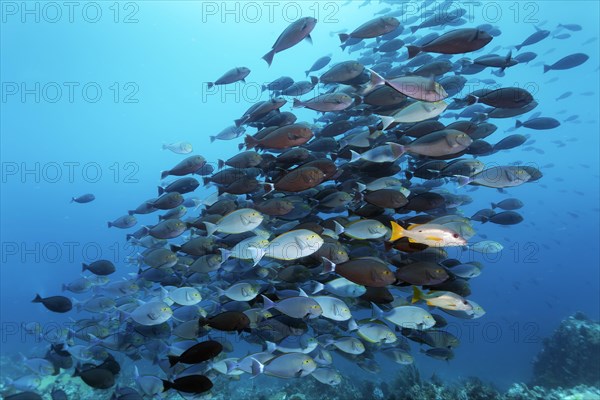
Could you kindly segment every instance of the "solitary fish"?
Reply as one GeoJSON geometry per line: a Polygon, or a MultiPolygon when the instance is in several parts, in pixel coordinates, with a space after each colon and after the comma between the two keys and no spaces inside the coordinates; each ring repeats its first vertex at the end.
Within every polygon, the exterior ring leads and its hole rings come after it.
{"type": "Polygon", "coordinates": [[[311,17],[304,17],[294,22],[287,27],[278,38],[272,47],[272,48],[263,58],[269,66],[271,65],[275,54],[292,47],[305,39],[311,43],[313,42],[310,34],[315,27],[317,20],[311,17]]]}
{"type": "Polygon", "coordinates": [[[224,85],[234,83],[240,81],[245,82],[245,78],[251,73],[250,69],[243,67],[238,67],[232,69],[228,71],[219,78],[215,82],[211,82],[207,83],[209,89],[216,85],[224,85]]]}

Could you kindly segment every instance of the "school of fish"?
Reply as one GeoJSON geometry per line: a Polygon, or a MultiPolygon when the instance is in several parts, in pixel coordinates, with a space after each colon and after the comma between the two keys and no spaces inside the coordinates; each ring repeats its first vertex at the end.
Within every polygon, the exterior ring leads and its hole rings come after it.
{"type": "MultiPolygon", "coordinates": [[[[338,385],[344,380],[334,365],[334,355],[347,358],[368,372],[380,371],[373,354],[381,353],[400,365],[413,363],[409,342],[420,343],[422,353],[439,360],[451,360],[460,340],[444,330],[448,318],[471,319],[483,317],[484,308],[471,298],[471,280],[483,273],[484,265],[475,261],[461,262],[457,254],[501,252],[503,245],[492,240],[474,240],[479,223],[513,225],[522,222],[520,199],[507,198],[466,218],[458,208],[473,201],[470,195],[477,190],[506,190],[542,179],[540,170],[530,165],[493,163],[493,154],[526,144],[531,136],[511,133],[495,144],[484,140],[497,130],[494,119],[514,118],[516,130],[555,130],[562,123],[541,111],[523,117],[540,106],[526,88],[503,86],[485,78],[486,88],[465,93],[464,86],[484,70],[500,78],[534,59],[534,46],[552,33],[536,27],[529,37],[499,55],[500,45],[493,45],[502,30],[490,24],[469,26],[465,10],[405,18],[395,2],[385,2],[386,8],[360,26],[349,26],[339,37],[344,61],[333,62],[332,54],[320,56],[306,71],[306,81],[283,76],[262,87],[271,97],[254,105],[222,131],[205,141],[238,140],[240,150],[227,160],[211,160],[194,152],[190,142],[164,144],[162,148],[186,157],[159,175],[169,181],[159,187],[158,195],[133,206],[130,211],[108,223],[109,229],[129,229],[137,225],[136,215],[157,214],[157,223],[127,233],[127,240],[139,248],[139,256],[129,260],[129,267],[101,259],[82,266],[85,274],[63,285],[64,294],[33,299],[55,313],[71,313],[75,325],[49,346],[46,356],[24,360],[32,374],[13,381],[13,399],[35,399],[36,377],[69,368],[88,385],[99,390],[114,390],[114,399],[139,399],[169,391],[197,394],[217,389],[216,378],[264,375],[285,379],[311,377],[326,385],[338,385]],[[124,359],[157,363],[155,372],[143,374],[135,368],[136,387],[117,386],[124,359]],[[314,122],[299,122],[292,111],[282,111],[284,105],[314,110],[314,122]],[[256,349],[244,357],[232,356],[234,336],[256,349]],[[215,193],[203,199],[192,194],[202,186],[215,193]],[[113,279],[115,271],[135,266],[138,271],[113,279]]],[[[325,34],[314,17],[304,17],[288,25],[263,58],[269,66],[292,52],[296,44],[325,34]]],[[[539,67],[540,74],[575,68],[589,58],[579,52],[539,67]]],[[[233,84],[252,75],[247,67],[235,67],[207,86],[233,84]]],[[[557,26],[553,35],[579,31],[579,25],[567,24],[557,26]]],[[[77,204],[95,200],[94,194],[72,197],[77,204]]]]}

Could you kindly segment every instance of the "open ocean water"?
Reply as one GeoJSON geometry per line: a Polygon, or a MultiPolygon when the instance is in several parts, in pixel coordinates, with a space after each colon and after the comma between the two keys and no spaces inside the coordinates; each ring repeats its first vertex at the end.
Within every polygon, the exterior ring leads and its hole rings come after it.
{"type": "MultiPolygon", "coordinates": [[[[323,1],[0,1],[1,148],[0,395],[12,399],[60,398],[62,389],[69,399],[139,398],[128,387],[147,398],[386,398],[506,398],[517,382],[539,387],[537,397],[520,387],[520,398],[599,398],[600,369],[599,176],[599,3],[595,1],[323,1]],[[376,294],[364,299],[323,291],[317,295],[336,298],[348,307],[348,317],[328,318],[324,304],[313,318],[293,315],[281,300],[300,297],[298,287],[312,297],[315,284],[344,276],[352,286],[387,288],[395,303],[378,302],[383,311],[407,307],[413,294],[410,282],[395,279],[380,286],[373,272],[344,275],[341,259],[332,274],[322,274],[323,260],[313,254],[326,238],[354,260],[374,255],[391,274],[416,261],[437,262],[454,286],[431,287],[458,295],[460,305],[414,305],[445,318],[448,325],[424,327],[407,318],[405,326],[370,313],[376,294]],[[253,113],[234,138],[211,140],[254,105],[280,95],[262,87],[284,75],[303,82],[314,76],[322,80],[302,96],[284,96],[279,112],[293,113],[312,135],[304,140],[293,131],[279,135],[278,144],[259,142],[262,164],[244,165],[226,185],[210,184],[223,161],[243,152],[244,137],[270,126],[253,113]],[[125,238],[145,226],[150,230],[164,213],[182,206],[180,201],[136,218],[126,229],[106,225],[157,195],[157,187],[191,176],[200,184],[184,195],[186,209],[174,217],[194,224],[153,245],[174,251],[178,258],[172,265],[148,265],[148,249],[125,238]],[[268,242],[286,232],[297,235],[293,222],[317,222],[317,247],[305,236],[291,237],[296,250],[309,257],[283,260],[266,255],[257,263],[232,258],[208,272],[190,270],[190,263],[207,255],[218,257],[253,232],[268,242]],[[423,253],[389,249],[391,222],[417,216],[421,224],[442,216],[461,216],[466,245],[432,246],[423,253]],[[467,183],[465,173],[444,175],[433,167],[419,168],[426,160],[479,160],[485,169],[497,167],[542,173],[515,186],[490,187],[467,183]],[[419,151],[404,132],[416,123],[438,120],[445,127],[457,121],[472,122],[466,145],[432,156],[419,151]],[[206,212],[216,200],[216,186],[237,202],[226,212],[256,207],[266,200],[286,198],[298,216],[286,218],[261,210],[262,225],[253,230],[245,213],[228,228],[206,212]],[[445,99],[445,110],[438,115],[426,115],[432,102],[420,101],[415,94],[403,103],[393,103],[393,80],[429,66],[419,82],[405,85],[434,91],[434,81],[460,81],[460,87],[445,99]],[[382,177],[396,178],[410,193],[406,201],[424,194],[438,203],[431,207],[368,206],[370,190],[360,187],[382,177]],[[311,160],[325,158],[336,168],[333,174],[313,182],[304,175],[292,178],[292,188],[265,194],[263,187],[311,160]],[[221,342],[218,356],[170,368],[166,359],[210,338],[221,342]],[[250,308],[257,319],[232,332],[197,325],[228,310],[232,319],[250,308]],[[350,162],[350,152],[389,147],[388,142],[402,143],[405,153],[394,159],[350,162]],[[482,222],[469,217],[507,198],[523,203],[506,217],[482,222]],[[381,115],[392,115],[418,101],[428,110],[411,122],[397,122],[381,132],[381,115]],[[277,52],[270,66],[262,59],[285,29],[295,24],[301,30],[289,48],[277,52]],[[245,359],[245,372],[225,367],[224,357],[234,362],[285,339],[293,349],[245,359]],[[201,174],[160,175],[193,154],[204,156],[201,174]],[[352,236],[334,229],[334,216],[347,232],[351,219],[379,220],[383,233],[362,230],[352,236]],[[208,84],[238,66],[251,70],[244,81],[212,86],[208,84]],[[335,122],[351,122],[334,140],[316,145],[321,129],[335,122]],[[207,247],[193,255],[170,247],[194,237],[207,237],[207,247]],[[392,332],[386,340],[352,331],[350,321],[392,332]],[[348,76],[321,79],[335,64],[357,60],[348,76]],[[269,162],[285,149],[310,147],[291,162],[269,162]],[[82,264],[107,259],[117,271],[82,271],[82,264]],[[326,207],[320,194],[344,193],[348,198],[337,208],[326,207]],[[432,345],[428,330],[445,331],[457,341],[432,345]],[[74,306],[66,312],[53,312],[33,300],[37,293],[55,306],[74,306]],[[471,51],[440,54],[458,45],[474,45],[487,36],[491,41],[471,51]],[[327,102],[304,103],[308,108],[292,107],[294,97],[305,101],[334,91],[327,102]],[[193,337],[178,336],[174,329],[197,318],[193,337]],[[384,88],[387,107],[370,103],[368,93],[384,88]],[[431,44],[445,32],[472,29],[437,46],[431,44]],[[512,134],[515,148],[495,151],[493,146],[512,134]],[[545,72],[545,68],[574,53],[581,62],[565,63],[545,72]],[[321,70],[305,73],[318,58],[332,58],[321,70]],[[471,140],[469,134],[483,124],[493,132],[471,140]],[[178,288],[187,288],[184,305],[168,293],[178,288]],[[498,118],[490,112],[522,108],[512,117],[498,118]],[[407,46],[421,45],[422,54],[407,60],[407,46]],[[456,264],[471,266],[467,277],[451,273],[456,264]],[[385,356],[395,349],[408,358],[401,364],[385,356]],[[383,52],[381,45],[400,39],[397,51],[383,52]],[[64,288],[76,280],[85,286],[78,294],[64,288]],[[278,305],[264,312],[262,295],[266,295],[278,305]],[[474,318],[472,305],[463,299],[472,300],[486,312],[474,318]],[[350,47],[340,48],[340,33],[350,34],[350,47]],[[466,304],[460,318],[443,311],[466,304]],[[219,230],[210,237],[203,222],[216,223],[219,230]],[[86,193],[95,195],[89,203],[70,202],[86,193]],[[97,309],[84,302],[100,298],[108,302],[97,309]],[[496,242],[491,249],[475,250],[483,240],[496,242]],[[537,42],[514,48],[538,31],[537,42]],[[581,384],[579,392],[549,392],[559,385],[567,391],[581,384]],[[243,283],[248,283],[237,300],[231,293],[243,283]],[[137,307],[164,302],[147,313],[137,307]],[[280,272],[290,265],[300,266],[285,277],[280,272]],[[121,371],[104,364],[112,356],[121,371]],[[185,374],[204,377],[179,382],[185,374]],[[241,191],[227,186],[241,179],[241,191]],[[189,299],[192,293],[201,294],[200,303],[189,299]],[[350,350],[340,342],[353,337],[350,350]]],[[[153,236],[138,232],[139,239],[148,246],[153,236]]],[[[309,300],[301,299],[293,306],[303,308],[309,300]]],[[[489,186],[500,180],[487,174],[489,186]]]]}

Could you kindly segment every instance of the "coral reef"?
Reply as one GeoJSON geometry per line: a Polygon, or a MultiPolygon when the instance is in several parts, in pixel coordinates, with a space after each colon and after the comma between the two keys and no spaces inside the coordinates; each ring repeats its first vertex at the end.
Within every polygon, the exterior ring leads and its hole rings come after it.
{"type": "Polygon", "coordinates": [[[583,313],[578,313],[562,321],[551,337],[544,340],[544,344],[534,363],[532,384],[548,388],[563,387],[572,387],[580,385],[600,386],[600,323],[589,320],[583,313]]]}

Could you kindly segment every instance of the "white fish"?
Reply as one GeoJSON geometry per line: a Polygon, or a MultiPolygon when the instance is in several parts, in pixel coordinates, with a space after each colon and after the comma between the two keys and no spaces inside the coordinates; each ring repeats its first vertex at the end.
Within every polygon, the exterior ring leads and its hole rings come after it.
{"type": "Polygon", "coordinates": [[[327,296],[316,296],[312,297],[321,307],[323,311],[322,316],[329,319],[336,321],[344,321],[349,320],[352,316],[351,312],[349,308],[345,302],[335,297],[327,296]]]}
{"type": "Polygon", "coordinates": [[[363,286],[350,281],[345,278],[341,277],[327,282],[324,286],[321,282],[316,282],[316,286],[313,295],[323,290],[335,295],[342,297],[350,297],[354,298],[362,296],[366,292],[366,288],[363,286]]]}
{"type": "Polygon", "coordinates": [[[369,322],[359,326],[357,333],[360,337],[368,342],[373,343],[385,343],[387,344],[396,342],[397,338],[393,331],[386,325],[382,323],[376,322],[369,322]]]}
{"type": "Polygon", "coordinates": [[[436,117],[442,113],[449,105],[444,101],[432,102],[427,102],[417,101],[400,110],[392,116],[380,116],[383,125],[383,129],[385,129],[395,122],[402,123],[414,123],[419,122],[436,117]]]}
{"type": "Polygon", "coordinates": [[[433,327],[435,324],[435,320],[431,314],[426,310],[422,308],[414,306],[399,306],[385,312],[372,302],[372,319],[385,320],[389,321],[400,327],[416,329],[427,329],[433,327]]]}
{"type": "Polygon", "coordinates": [[[478,304],[471,300],[465,300],[469,303],[472,308],[471,310],[455,310],[443,309],[441,310],[453,316],[458,318],[469,319],[476,319],[482,317],[486,313],[484,309],[478,304]]]}
{"type": "Polygon", "coordinates": [[[389,348],[382,351],[382,354],[386,356],[391,359],[398,364],[403,365],[408,365],[413,363],[414,359],[412,355],[405,351],[401,349],[397,348],[389,348]]]}
{"type": "Polygon", "coordinates": [[[377,239],[382,237],[389,233],[389,229],[384,224],[379,221],[370,219],[362,219],[350,223],[345,226],[343,226],[336,221],[334,221],[336,232],[338,235],[342,233],[351,238],[358,239],[377,239]]]}
{"type": "Polygon", "coordinates": [[[317,367],[317,365],[311,357],[302,353],[287,353],[276,357],[264,364],[255,359],[252,367],[253,375],[257,375],[261,373],[281,378],[295,378],[307,376],[313,372],[317,367]]]}
{"type": "Polygon", "coordinates": [[[294,260],[299,258],[306,257],[318,251],[325,241],[315,232],[305,229],[300,229],[288,232],[281,235],[272,240],[266,250],[265,255],[267,257],[282,260],[294,260]]]}
{"type": "Polygon", "coordinates": [[[333,345],[340,350],[348,354],[358,355],[365,352],[365,347],[363,343],[359,339],[352,337],[340,337],[342,338],[335,339],[331,338],[326,340],[325,346],[333,345]]]}
{"type": "Polygon", "coordinates": [[[476,252],[484,254],[497,254],[503,250],[503,246],[499,243],[495,241],[485,240],[480,242],[479,242],[469,246],[470,249],[476,252]]]}
{"type": "Polygon", "coordinates": [[[136,322],[142,325],[150,326],[162,324],[171,318],[173,312],[167,304],[161,301],[151,301],[136,308],[131,314],[131,318],[136,322]]]}
{"type": "Polygon", "coordinates": [[[162,300],[170,306],[174,303],[179,305],[186,306],[194,305],[198,303],[202,300],[202,296],[198,290],[192,287],[187,287],[175,288],[171,291],[167,291],[163,286],[162,289],[162,300]]]}
{"type": "Polygon", "coordinates": [[[459,233],[444,225],[432,224],[412,225],[407,229],[403,228],[395,222],[391,220],[392,233],[389,241],[394,242],[402,237],[406,237],[413,242],[425,244],[432,247],[462,246],[466,245],[466,240],[461,237],[459,233]]]}
{"type": "Polygon", "coordinates": [[[187,142],[177,142],[175,143],[167,144],[163,144],[162,147],[163,150],[167,149],[177,154],[188,154],[192,152],[193,151],[193,147],[191,143],[187,142]]]}
{"type": "Polygon", "coordinates": [[[335,386],[341,383],[342,377],[340,373],[336,370],[332,368],[318,368],[310,375],[318,381],[326,385],[335,386]]]}
{"type": "Polygon", "coordinates": [[[259,212],[253,209],[247,208],[242,208],[234,211],[224,216],[215,224],[207,222],[204,222],[207,230],[207,236],[212,236],[216,231],[229,234],[237,234],[251,231],[258,227],[262,223],[264,216],[259,212]]]}
{"type": "Polygon", "coordinates": [[[249,301],[255,298],[258,294],[260,289],[260,285],[258,284],[246,282],[240,282],[226,289],[217,288],[219,296],[225,296],[232,300],[237,301],[249,301]]]}
{"type": "MultiPolygon", "coordinates": [[[[260,261],[265,254],[270,241],[262,236],[258,235],[243,240],[238,243],[230,250],[220,249],[223,259],[226,260],[231,257],[246,260],[253,260],[255,266],[260,261]]],[[[255,234],[259,229],[255,229],[255,234]]]]}
{"type": "Polygon", "coordinates": [[[278,344],[266,341],[267,347],[267,351],[271,353],[275,351],[279,351],[283,353],[294,353],[292,352],[307,354],[312,352],[318,346],[318,342],[315,338],[308,334],[304,334],[300,336],[289,336],[284,339],[278,344]]]}

